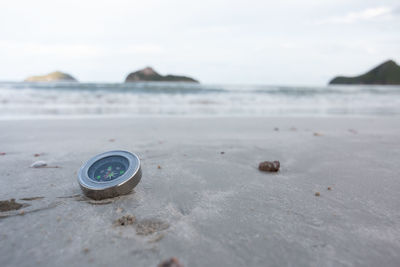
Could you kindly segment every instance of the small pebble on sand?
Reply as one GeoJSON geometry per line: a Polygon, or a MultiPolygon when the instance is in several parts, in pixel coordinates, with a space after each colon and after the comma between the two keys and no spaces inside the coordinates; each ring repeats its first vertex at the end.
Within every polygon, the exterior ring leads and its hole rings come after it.
{"type": "Polygon", "coordinates": [[[116,140],[114,139],[109,139],[109,142],[114,142],[116,140]]]}
{"type": "Polygon", "coordinates": [[[33,163],[33,165],[32,163],[30,167],[33,168],[42,168],[47,166],[47,163],[44,161],[37,161],[33,163]]]}
{"type": "Polygon", "coordinates": [[[158,263],[158,267],[183,267],[183,263],[182,265],[177,258],[173,257],[172,258],[162,261],[159,265],[158,263]]]}
{"type": "Polygon", "coordinates": [[[317,132],[313,132],[315,133],[312,135],[317,136],[322,136],[322,134],[317,132]]]}
{"type": "Polygon", "coordinates": [[[34,156],[35,157],[39,157],[41,155],[39,153],[35,153],[34,156]]]}
{"type": "Polygon", "coordinates": [[[274,128],[274,131],[279,131],[279,128],[275,127],[277,128],[274,128]]]}
{"type": "Polygon", "coordinates": [[[7,154],[4,152],[0,152],[0,156],[3,156],[7,154]]]}
{"type": "Polygon", "coordinates": [[[331,187],[327,187],[327,190],[331,191],[333,189],[331,187]]]}
{"type": "Polygon", "coordinates": [[[159,165],[156,167],[159,169],[161,169],[161,166],[159,165]]]}
{"type": "Polygon", "coordinates": [[[278,161],[274,161],[272,162],[268,161],[264,161],[259,164],[259,169],[260,171],[271,172],[278,172],[280,167],[280,162],[278,161]]]}
{"type": "Polygon", "coordinates": [[[83,251],[86,255],[87,254],[90,252],[90,249],[88,248],[84,248],[83,251]]]}
{"type": "Polygon", "coordinates": [[[319,197],[320,196],[320,192],[316,192],[315,195],[315,196],[319,197]]]}
{"type": "Polygon", "coordinates": [[[225,154],[225,152],[223,151],[221,152],[219,153],[221,154],[225,154]]]}

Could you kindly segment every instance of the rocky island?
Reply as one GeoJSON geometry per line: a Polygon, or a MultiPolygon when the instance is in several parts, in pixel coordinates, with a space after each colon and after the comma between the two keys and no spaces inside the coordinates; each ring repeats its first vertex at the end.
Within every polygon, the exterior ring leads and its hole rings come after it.
{"type": "Polygon", "coordinates": [[[59,71],[55,71],[46,75],[37,76],[33,76],[29,77],[24,80],[26,82],[77,82],[77,80],[73,77],[70,75],[59,71]]]}
{"type": "Polygon", "coordinates": [[[329,82],[329,84],[365,84],[388,85],[400,85],[400,67],[392,60],[388,60],[364,74],[357,76],[353,77],[349,77],[341,76],[336,77],[329,82]]]}
{"type": "Polygon", "coordinates": [[[164,75],[166,76],[161,75],[154,70],[154,69],[150,67],[146,67],[146,68],[131,73],[126,77],[125,82],[141,82],[145,81],[154,82],[191,82],[198,83],[198,81],[192,78],[184,76],[170,75],[164,75]]]}

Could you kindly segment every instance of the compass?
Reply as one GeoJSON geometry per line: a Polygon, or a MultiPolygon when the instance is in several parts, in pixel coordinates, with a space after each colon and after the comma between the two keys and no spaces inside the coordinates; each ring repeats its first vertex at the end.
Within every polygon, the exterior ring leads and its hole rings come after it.
{"type": "Polygon", "coordinates": [[[85,163],[80,169],[78,175],[78,182],[85,195],[95,200],[109,198],[129,193],[139,182],[141,178],[141,174],[140,159],[135,154],[125,151],[110,151],[95,156],[85,163]]]}

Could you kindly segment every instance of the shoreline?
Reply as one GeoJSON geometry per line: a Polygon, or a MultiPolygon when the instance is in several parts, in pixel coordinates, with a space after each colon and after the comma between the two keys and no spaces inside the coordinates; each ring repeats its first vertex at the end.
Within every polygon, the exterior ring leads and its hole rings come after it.
{"type": "Polygon", "coordinates": [[[392,120],[400,119],[400,114],[386,115],[388,114],[363,115],[359,114],[345,115],[342,114],[338,115],[330,114],[308,115],[301,114],[299,115],[289,115],[285,114],[281,115],[221,115],[214,114],[208,115],[174,115],[162,114],[164,115],[156,114],[151,115],[149,114],[142,115],[126,114],[93,114],[91,115],[52,115],[14,116],[0,116],[0,121],[20,121],[43,120],[88,120],[95,119],[93,120],[112,119],[155,119],[159,118],[174,119],[273,119],[325,119],[385,119],[392,120]]]}

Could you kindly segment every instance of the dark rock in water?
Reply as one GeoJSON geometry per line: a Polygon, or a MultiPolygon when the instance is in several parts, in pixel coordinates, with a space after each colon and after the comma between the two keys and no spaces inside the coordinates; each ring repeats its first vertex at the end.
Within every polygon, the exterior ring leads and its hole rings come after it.
{"type": "Polygon", "coordinates": [[[259,170],[262,171],[271,172],[275,172],[279,171],[280,166],[280,162],[278,161],[274,161],[272,162],[268,161],[264,161],[259,164],[259,170]]]}
{"type": "Polygon", "coordinates": [[[177,258],[173,257],[172,258],[162,261],[159,265],[158,263],[158,267],[183,267],[183,265],[179,262],[177,258]]]}
{"type": "Polygon", "coordinates": [[[24,80],[26,82],[77,82],[77,80],[75,78],[68,74],[60,72],[61,71],[56,71],[45,75],[37,76],[33,76],[29,77],[24,80]]]}
{"type": "Polygon", "coordinates": [[[24,206],[23,205],[23,204],[16,202],[15,203],[15,199],[9,199],[11,200],[0,201],[0,210],[1,212],[13,210],[17,210],[24,206]]]}
{"type": "Polygon", "coordinates": [[[400,67],[392,60],[388,60],[366,73],[355,77],[348,77],[340,76],[336,77],[329,82],[329,84],[366,84],[389,85],[396,85],[400,84],[400,67]]]}
{"type": "Polygon", "coordinates": [[[139,82],[143,81],[162,82],[191,82],[198,83],[198,81],[192,78],[184,76],[168,75],[164,76],[159,74],[155,70],[150,67],[147,67],[143,69],[129,74],[125,80],[125,82],[139,82]]]}

